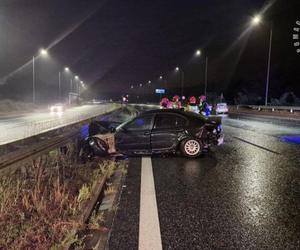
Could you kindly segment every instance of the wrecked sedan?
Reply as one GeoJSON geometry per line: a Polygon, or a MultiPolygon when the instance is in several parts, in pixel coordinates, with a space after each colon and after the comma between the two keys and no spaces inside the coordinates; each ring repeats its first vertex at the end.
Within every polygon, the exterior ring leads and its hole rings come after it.
{"type": "Polygon", "coordinates": [[[183,156],[192,158],[197,157],[203,152],[213,145],[220,145],[223,141],[223,137],[221,123],[221,119],[217,117],[213,118],[206,118],[195,113],[178,110],[163,110],[159,109],[146,112],[114,128],[109,128],[108,125],[102,122],[93,122],[90,126],[90,132],[89,136],[85,141],[81,153],[88,157],[99,156],[104,156],[109,154],[120,153],[126,155],[142,155],[172,153],[181,153],[183,156]]]}

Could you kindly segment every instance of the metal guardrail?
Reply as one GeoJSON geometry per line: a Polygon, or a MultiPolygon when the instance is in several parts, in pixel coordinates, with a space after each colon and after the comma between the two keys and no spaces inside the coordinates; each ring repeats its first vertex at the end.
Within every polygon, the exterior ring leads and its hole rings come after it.
{"type": "Polygon", "coordinates": [[[90,119],[98,116],[112,111],[122,106],[119,104],[109,103],[111,104],[95,105],[93,108],[91,105],[91,110],[79,113],[75,115],[73,114],[64,113],[62,117],[55,116],[52,118],[47,120],[34,122],[30,121],[31,122],[23,122],[19,123],[15,126],[11,126],[11,124],[1,126],[2,134],[0,137],[0,145],[8,144],[15,141],[20,140],[50,131],[56,129],[78,123],[82,121],[90,119]]]}
{"type": "Polygon", "coordinates": [[[280,111],[286,111],[292,113],[296,112],[300,112],[300,107],[294,106],[273,106],[255,105],[237,105],[236,107],[237,111],[239,108],[246,108],[255,110],[259,111],[266,110],[271,112],[280,111]]]}
{"type": "Polygon", "coordinates": [[[16,153],[12,152],[0,157],[0,170],[8,168],[16,163],[27,159],[31,157],[35,157],[45,152],[48,152],[53,149],[62,146],[66,145],[69,142],[78,136],[79,132],[77,131],[72,131],[68,133],[66,133],[62,138],[61,136],[57,136],[49,140],[49,141],[38,143],[35,145],[29,146],[25,148],[20,150],[16,153]]]}

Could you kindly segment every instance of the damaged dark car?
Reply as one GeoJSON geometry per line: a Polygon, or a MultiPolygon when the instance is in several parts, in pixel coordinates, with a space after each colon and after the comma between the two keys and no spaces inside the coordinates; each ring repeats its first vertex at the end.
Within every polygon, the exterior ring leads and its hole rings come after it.
{"type": "Polygon", "coordinates": [[[146,112],[114,128],[109,128],[108,125],[100,122],[91,124],[90,133],[82,148],[82,153],[89,157],[98,156],[103,156],[116,153],[127,155],[145,155],[171,153],[181,153],[184,157],[194,158],[199,156],[211,146],[215,145],[219,145],[223,143],[223,136],[222,132],[221,119],[218,117],[207,118],[197,114],[179,110],[161,109],[146,112]]]}

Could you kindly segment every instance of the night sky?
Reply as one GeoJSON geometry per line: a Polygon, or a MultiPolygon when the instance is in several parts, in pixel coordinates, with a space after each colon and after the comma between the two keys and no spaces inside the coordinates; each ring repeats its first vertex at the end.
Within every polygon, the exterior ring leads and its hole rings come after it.
{"type": "MultiPolygon", "coordinates": [[[[38,53],[39,48],[44,47],[49,49],[49,58],[45,59],[41,58],[36,61],[37,98],[40,102],[53,100],[57,95],[58,71],[63,70],[64,66],[68,66],[89,86],[85,95],[91,98],[115,98],[127,93],[134,95],[145,93],[153,93],[154,88],[165,87],[171,95],[179,91],[179,76],[173,71],[176,66],[183,68],[185,75],[185,95],[202,94],[204,87],[204,59],[207,55],[209,59],[208,84],[208,92],[224,93],[228,99],[232,98],[240,91],[263,95],[266,75],[269,29],[272,22],[274,35],[270,84],[270,95],[277,98],[285,91],[292,91],[300,97],[300,56],[293,45],[292,35],[296,20],[300,20],[300,0],[290,0],[265,1],[259,0],[189,0],[185,1],[173,0],[122,0],[80,0],[0,0],[0,79],[0,99],[11,98],[22,100],[30,100],[32,79],[31,72],[31,63],[19,69],[38,53]],[[248,28],[251,17],[262,10],[271,3],[264,13],[263,24],[248,31],[239,39],[240,35],[248,28]],[[193,57],[195,49],[201,49],[203,55],[199,58],[193,57]],[[159,75],[164,75],[164,82],[158,79],[159,75]],[[151,86],[146,85],[148,79],[152,81],[151,86]],[[134,85],[135,89],[130,91],[130,85],[134,85]],[[142,90],[136,87],[143,83],[142,90]]],[[[68,76],[63,76],[62,81],[65,96],[70,87],[68,76]]]]}

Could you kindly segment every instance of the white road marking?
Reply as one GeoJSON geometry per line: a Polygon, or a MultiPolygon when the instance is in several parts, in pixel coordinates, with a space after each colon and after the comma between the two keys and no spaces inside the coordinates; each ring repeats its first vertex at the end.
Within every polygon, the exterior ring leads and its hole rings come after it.
{"type": "Polygon", "coordinates": [[[161,250],[162,248],[161,236],[160,229],[158,213],[156,198],[155,187],[153,173],[151,158],[149,157],[142,157],[141,179],[141,183],[140,206],[139,231],[139,250],[161,250]]]}

